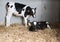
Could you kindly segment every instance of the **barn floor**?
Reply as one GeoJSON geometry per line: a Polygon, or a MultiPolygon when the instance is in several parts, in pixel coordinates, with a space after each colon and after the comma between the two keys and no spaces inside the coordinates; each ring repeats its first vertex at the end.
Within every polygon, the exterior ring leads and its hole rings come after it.
{"type": "Polygon", "coordinates": [[[51,30],[47,28],[44,30],[39,30],[36,32],[32,32],[30,31],[22,25],[18,24],[14,24],[9,27],[5,27],[4,25],[0,25],[0,42],[60,42],[60,24],[56,25],[58,24],[55,25],[55,24],[52,26],[51,27],[52,29],[51,30]]]}

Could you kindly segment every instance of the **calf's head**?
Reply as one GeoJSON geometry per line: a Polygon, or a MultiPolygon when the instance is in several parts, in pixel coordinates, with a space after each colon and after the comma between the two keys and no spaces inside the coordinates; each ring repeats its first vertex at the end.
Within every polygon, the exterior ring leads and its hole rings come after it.
{"type": "Polygon", "coordinates": [[[30,22],[28,23],[29,29],[29,31],[37,31],[38,30],[36,24],[37,26],[37,22],[30,22]]]}
{"type": "Polygon", "coordinates": [[[32,8],[28,6],[26,9],[25,14],[24,13],[25,17],[28,15],[32,16],[34,19],[36,16],[36,8],[32,8]]]}

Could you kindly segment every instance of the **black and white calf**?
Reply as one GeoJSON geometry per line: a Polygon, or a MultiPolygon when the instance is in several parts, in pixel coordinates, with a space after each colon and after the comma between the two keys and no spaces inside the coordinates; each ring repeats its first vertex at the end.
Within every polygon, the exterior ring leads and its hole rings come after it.
{"type": "Polygon", "coordinates": [[[37,31],[39,29],[43,30],[43,29],[47,28],[51,29],[49,23],[45,21],[42,21],[38,22],[28,22],[29,30],[32,31],[37,31]]]}
{"type": "Polygon", "coordinates": [[[24,4],[18,3],[14,2],[16,3],[12,2],[7,2],[6,7],[6,14],[7,12],[6,19],[6,25],[7,27],[10,26],[10,21],[11,17],[13,14],[17,16],[23,17],[24,19],[25,25],[27,28],[27,20],[28,20],[30,16],[35,17],[36,9],[37,8],[32,8],[29,6],[24,4]]]}

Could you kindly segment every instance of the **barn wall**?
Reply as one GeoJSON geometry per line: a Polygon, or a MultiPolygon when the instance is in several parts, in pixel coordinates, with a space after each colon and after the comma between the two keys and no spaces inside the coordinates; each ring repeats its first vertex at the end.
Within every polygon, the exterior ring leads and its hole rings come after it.
{"type": "MultiPolygon", "coordinates": [[[[60,20],[58,19],[59,17],[58,18],[59,10],[59,1],[49,1],[45,0],[47,1],[42,0],[44,1],[38,0],[0,0],[0,22],[1,24],[5,23],[5,16],[6,14],[5,5],[8,1],[15,2],[23,3],[24,4],[29,5],[34,8],[35,6],[37,9],[36,18],[33,19],[31,16],[30,20],[33,21],[39,21],[44,20],[48,21],[52,23],[52,22],[56,22],[60,20]]],[[[22,22],[20,17],[18,17],[12,16],[11,21],[11,23],[21,23],[22,22]]]]}
{"type": "Polygon", "coordinates": [[[59,23],[60,21],[60,2],[59,4],[59,23]]]}

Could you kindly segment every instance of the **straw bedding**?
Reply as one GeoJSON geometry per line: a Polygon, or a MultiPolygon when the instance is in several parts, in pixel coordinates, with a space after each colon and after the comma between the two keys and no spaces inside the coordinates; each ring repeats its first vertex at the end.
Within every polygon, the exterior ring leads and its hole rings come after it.
{"type": "Polygon", "coordinates": [[[59,28],[60,24],[59,24],[54,25],[56,24],[52,25],[51,26],[52,29],[51,30],[47,28],[43,30],[39,30],[36,32],[32,32],[27,29],[29,28],[25,28],[24,25],[18,24],[12,24],[11,26],[7,27],[3,26],[5,25],[0,25],[0,42],[59,42],[60,40],[60,29],[59,31],[60,26],[59,28]]]}

